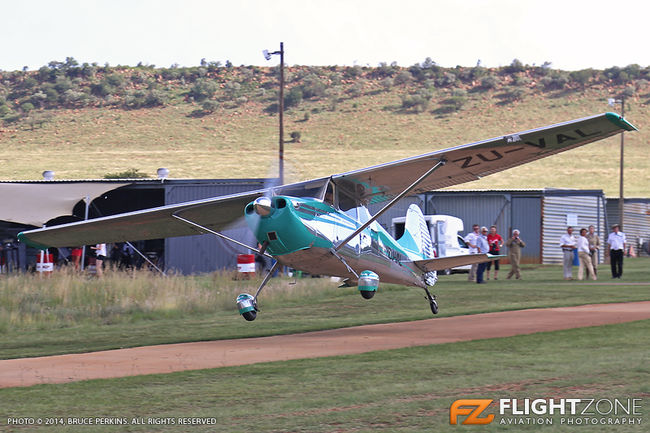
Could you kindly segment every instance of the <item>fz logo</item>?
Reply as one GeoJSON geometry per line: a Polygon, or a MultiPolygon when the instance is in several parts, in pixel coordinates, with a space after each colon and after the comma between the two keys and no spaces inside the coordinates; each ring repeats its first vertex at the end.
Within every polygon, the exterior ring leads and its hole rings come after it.
{"type": "Polygon", "coordinates": [[[450,408],[450,425],[456,425],[458,416],[467,416],[462,422],[463,425],[483,425],[491,423],[496,415],[490,414],[484,417],[479,417],[483,412],[494,400],[488,399],[461,399],[453,402],[450,408]]]}

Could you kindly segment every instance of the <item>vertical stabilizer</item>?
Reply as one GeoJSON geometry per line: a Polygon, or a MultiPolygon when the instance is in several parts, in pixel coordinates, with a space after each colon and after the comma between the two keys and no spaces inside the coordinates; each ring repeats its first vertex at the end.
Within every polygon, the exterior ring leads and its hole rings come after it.
{"type": "Polygon", "coordinates": [[[404,234],[397,242],[406,249],[415,253],[422,258],[433,258],[433,253],[432,240],[423,213],[417,205],[411,204],[407,211],[405,223],[404,234]]]}

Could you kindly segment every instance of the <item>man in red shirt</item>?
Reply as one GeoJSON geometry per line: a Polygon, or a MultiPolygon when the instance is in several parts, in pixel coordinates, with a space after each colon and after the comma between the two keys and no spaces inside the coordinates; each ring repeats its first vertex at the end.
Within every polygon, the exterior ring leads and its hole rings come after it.
{"type": "MultiPolygon", "coordinates": [[[[487,237],[489,248],[489,253],[496,255],[500,254],[500,250],[503,245],[503,240],[501,235],[497,234],[497,229],[495,225],[492,225],[488,234],[487,237]]],[[[489,280],[490,273],[492,262],[494,262],[494,280],[498,280],[497,279],[499,268],[499,260],[493,260],[487,262],[487,274],[486,279],[489,280]]]]}

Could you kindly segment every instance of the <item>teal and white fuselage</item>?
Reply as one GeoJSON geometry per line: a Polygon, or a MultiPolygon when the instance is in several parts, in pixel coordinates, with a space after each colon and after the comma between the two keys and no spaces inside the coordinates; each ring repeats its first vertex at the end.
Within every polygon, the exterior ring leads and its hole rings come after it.
{"type": "Polygon", "coordinates": [[[421,271],[407,262],[431,258],[416,242],[408,231],[398,242],[376,221],[342,246],[338,253],[342,260],[331,252],[371,217],[366,207],[361,206],[344,211],[338,209],[322,200],[311,198],[301,198],[286,196],[275,196],[270,198],[270,207],[267,214],[256,211],[255,202],[248,204],[245,209],[245,216],[248,225],[260,243],[268,242],[267,252],[282,264],[314,274],[332,275],[347,278],[351,286],[357,284],[357,276],[349,270],[348,266],[358,272],[368,270],[377,273],[383,282],[421,287],[425,287],[421,271]]]}

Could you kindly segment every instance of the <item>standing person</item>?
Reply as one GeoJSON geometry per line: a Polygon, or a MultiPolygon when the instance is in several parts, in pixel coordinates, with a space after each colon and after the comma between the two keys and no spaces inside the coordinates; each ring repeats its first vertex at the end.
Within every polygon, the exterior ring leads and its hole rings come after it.
{"type": "Polygon", "coordinates": [[[609,234],[607,241],[609,248],[610,261],[611,265],[612,278],[621,278],[623,270],[623,257],[625,249],[626,237],[624,233],[620,231],[619,224],[612,225],[612,233],[609,234]]]}
{"type": "Polygon", "coordinates": [[[73,247],[71,250],[71,257],[75,270],[79,270],[80,268],[81,259],[82,255],[82,248],[78,247],[73,247]]]}
{"type": "Polygon", "coordinates": [[[573,228],[569,226],[566,233],[561,236],[560,241],[560,245],[562,249],[563,255],[563,264],[564,280],[572,280],[572,268],[573,264],[574,254],[573,250],[575,250],[577,241],[573,236],[573,228]]]}
{"type": "Polygon", "coordinates": [[[107,251],[106,248],[106,244],[100,243],[91,248],[95,250],[96,256],[96,273],[97,277],[103,277],[103,263],[106,258],[107,251]]]}
{"type": "MultiPolygon", "coordinates": [[[[489,253],[495,255],[500,255],[500,250],[503,245],[503,239],[501,235],[497,234],[497,229],[495,225],[491,225],[487,239],[489,247],[489,253]]],[[[499,260],[492,261],[487,262],[487,274],[486,279],[489,280],[490,278],[490,272],[493,261],[494,263],[494,279],[497,280],[498,273],[499,269],[499,260]]]]}
{"type": "Polygon", "coordinates": [[[509,250],[508,257],[510,261],[511,265],[511,269],[507,277],[509,280],[514,274],[516,277],[516,279],[521,279],[520,272],[521,248],[525,247],[525,242],[520,239],[520,231],[516,229],[512,233],[512,237],[507,240],[506,245],[509,250]]]}
{"type": "Polygon", "coordinates": [[[592,266],[594,271],[594,275],[597,275],[597,268],[599,260],[600,238],[595,232],[595,228],[592,224],[588,228],[587,238],[589,242],[590,258],[591,256],[592,266]]]}
{"type": "Polygon", "coordinates": [[[580,262],[578,274],[578,280],[583,280],[583,274],[586,267],[587,274],[592,280],[596,280],[596,276],[593,268],[589,246],[589,241],[587,237],[587,229],[583,228],[580,231],[580,235],[577,241],[577,246],[578,254],[580,262]]]}
{"type": "MultiPolygon", "coordinates": [[[[477,244],[477,239],[480,235],[479,230],[479,225],[475,223],[472,227],[473,231],[469,233],[465,236],[464,241],[468,244],[469,248],[469,254],[474,254],[478,253],[477,244]]],[[[477,264],[472,264],[470,270],[468,277],[468,281],[474,281],[476,278],[477,264]]]]}
{"type": "MultiPolygon", "coordinates": [[[[487,238],[488,231],[486,227],[481,227],[480,234],[476,239],[477,245],[477,249],[479,254],[485,254],[489,252],[489,246],[487,238]]],[[[483,278],[484,272],[487,266],[487,262],[482,262],[477,265],[476,277],[476,281],[478,284],[482,284],[486,283],[483,278]]]]}

